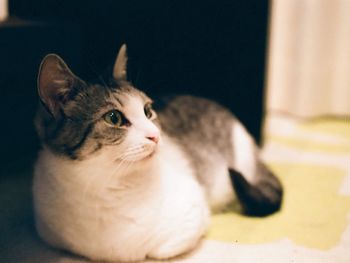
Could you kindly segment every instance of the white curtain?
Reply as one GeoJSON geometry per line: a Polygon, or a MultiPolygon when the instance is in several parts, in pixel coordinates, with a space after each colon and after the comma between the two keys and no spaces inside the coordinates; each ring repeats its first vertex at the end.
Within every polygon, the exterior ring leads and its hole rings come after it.
{"type": "Polygon", "coordinates": [[[0,0],[0,22],[6,19],[8,15],[8,0],[0,0]]]}
{"type": "Polygon", "coordinates": [[[267,110],[283,112],[303,117],[311,117],[326,115],[350,116],[350,0],[271,0],[271,8],[267,86],[267,110]]]}

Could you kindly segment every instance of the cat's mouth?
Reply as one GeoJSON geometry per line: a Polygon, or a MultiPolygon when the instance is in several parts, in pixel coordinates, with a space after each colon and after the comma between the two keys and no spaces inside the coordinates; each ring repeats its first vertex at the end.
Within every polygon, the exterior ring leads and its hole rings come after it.
{"type": "Polygon", "coordinates": [[[145,157],[140,160],[141,161],[143,161],[151,159],[156,154],[157,150],[157,148],[153,149],[155,150],[151,150],[153,151],[151,152],[145,156],[145,157]]]}
{"type": "Polygon", "coordinates": [[[151,159],[155,156],[158,151],[158,147],[157,146],[153,147],[149,146],[144,146],[139,148],[131,154],[127,154],[121,157],[119,157],[115,160],[127,163],[133,163],[144,162],[151,159]]]}
{"type": "Polygon", "coordinates": [[[149,160],[154,159],[152,158],[156,155],[157,149],[158,148],[154,148],[153,150],[142,153],[144,154],[139,154],[136,156],[131,157],[127,159],[125,159],[123,160],[129,162],[133,163],[136,163],[145,162],[149,160]]]}

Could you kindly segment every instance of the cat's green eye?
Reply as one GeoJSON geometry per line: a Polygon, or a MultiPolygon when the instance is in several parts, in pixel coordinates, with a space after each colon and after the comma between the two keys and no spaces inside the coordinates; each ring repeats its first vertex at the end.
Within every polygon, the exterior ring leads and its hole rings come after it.
{"type": "Polygon", "coordinates": [[[104,115],[104,120],[109,124],[118,127],[122,125],[122,116],[120,112],[116,110],[112,110],[104,115]]]}
{"type": "Polygon", "coordinates": [[[151,103],[147,103],[146,105],[145,103],[144,110],[145,116],[149,119],[153,116],[153,112],[151,103]]]}

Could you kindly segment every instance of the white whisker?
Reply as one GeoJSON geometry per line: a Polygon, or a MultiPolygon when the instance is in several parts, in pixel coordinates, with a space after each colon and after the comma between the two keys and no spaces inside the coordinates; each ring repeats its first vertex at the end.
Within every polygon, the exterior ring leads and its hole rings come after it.
{"type": "Polygon", "coordinates": [[[137,146],[130,148],[123,152],[124,153],[120,155],[115,158],[115,160],[126,159],[130,159],[131,156],[136,156],[141,153],[148,151],[148,147],[145,147],[145,145],[137,145],[137,146]]]}
{"type": "Polygon", "coordinates": [[[106,185],[108,185],[110,181],[118,172],[122,172],[125,167],[122,166],[128,162],[124,160],[126,159],[121,159],[121,160],[118,164],[113,170],[105,181],[105,182],[101,188],[99,192],[99,193],[103,190],[105,189],[106,185]]]}

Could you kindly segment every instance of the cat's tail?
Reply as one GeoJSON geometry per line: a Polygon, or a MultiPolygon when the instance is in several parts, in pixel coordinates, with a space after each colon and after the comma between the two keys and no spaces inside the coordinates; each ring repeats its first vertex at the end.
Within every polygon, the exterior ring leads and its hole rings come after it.
{"type": "Polygon", "coordinates": [[[237,196],[242,206],[243,211],[246,215],[255,216],[266,216],[277,211],[281,208],[283,194],[282,185],[278,179],[263,163],[259,162],[258,165],[258,171],[259,175],[257,181],[253,183],[248,182],[240,172],[230,169],[229,171],[233,186],[235,190],[237,196]]]}

